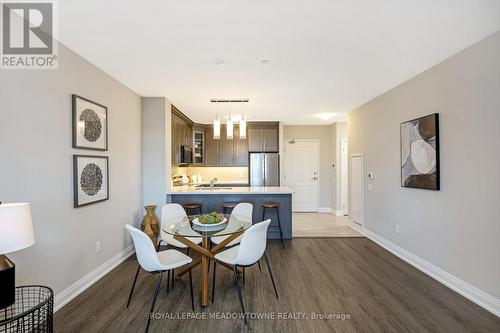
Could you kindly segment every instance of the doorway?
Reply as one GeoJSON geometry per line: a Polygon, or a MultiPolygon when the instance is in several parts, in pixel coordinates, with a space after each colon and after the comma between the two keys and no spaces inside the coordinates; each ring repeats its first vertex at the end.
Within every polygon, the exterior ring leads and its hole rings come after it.
{"type": "Polygon", "coordinates": [[[350,217],[351,221],[359,225],[363,226],[364,222],[364,197],[363,170],[363,154],[353,154],[351,157],[351,189],[350,212],[350,217]]]}
{"type": "Polygon", "coordinates": [[[292,199],[292,212],[318,212],[319,192],[319,140],[284,140],[284,163],[283,178],[286,186],[290,187],[294,192],[292,199]]]}

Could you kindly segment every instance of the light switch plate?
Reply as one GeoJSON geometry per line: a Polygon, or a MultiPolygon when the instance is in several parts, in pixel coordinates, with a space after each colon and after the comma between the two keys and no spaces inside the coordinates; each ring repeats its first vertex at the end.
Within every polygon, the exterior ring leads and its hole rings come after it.
{"type": "Polygon", "coordinates": [[[373,184],[369,183],[368,186],[368,191],[372,191],[373,189],[373,184]]]}

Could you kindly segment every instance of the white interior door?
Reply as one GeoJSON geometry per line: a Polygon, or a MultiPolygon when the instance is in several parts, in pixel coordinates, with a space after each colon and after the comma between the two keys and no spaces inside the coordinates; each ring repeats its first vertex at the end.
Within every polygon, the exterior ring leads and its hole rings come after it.
{"type": "Polygon", "coordinates": [[[285,140],[284,145],[284,180],[286,185],[294,190],[292,197],[292,210],[295,212],[318,212],[318,193],[319,171],[319,142],[316,140],[285,140]]]}
{"type": "Polygon", "coordinates": [[[360,225],[363,225],[363,218],[364,220],[363,211],[363,155],[352,155],[351,160],[351,187],[350,216],[352,221],[360,225]]]}

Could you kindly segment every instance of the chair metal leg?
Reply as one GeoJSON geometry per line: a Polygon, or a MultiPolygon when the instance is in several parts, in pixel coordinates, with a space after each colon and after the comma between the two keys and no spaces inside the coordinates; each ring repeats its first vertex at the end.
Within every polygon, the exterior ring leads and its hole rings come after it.
{"type": "Polygon", "coordinates": [[[172,282],[171,280],[172,284],[172,289],[174,288],[175,284],[175,269],[172,269],[172,282]]]}
{"type": "Polygon", "coordinates": [[[188,248],[187,246],[186,255],[188,255],[189,257],[190,250],[189,246],[188,248]]]}
{"type": "Polygon", "coordinates": [[[216,260],[212,260],[214,261],[213,270],[212,288],[212,304],[214,301],[215,286],[216,272],[216,260]]]}
{"type": "Polygon", "coordinates": [[[277,290],[274,279],[272,272],[272,270],[266,254],[265,252],[264,255],[267,264],[271,279],[273,286],[277,299],[279,299],[277,290]]]}
{"type": "Polygon", "coordinates": [[[261,260],[257,261],[258,266],[260,273],[262,271],[260,261],[261,260]]]}
{"type": "Polygon", "coordinates": [[[234,275],[236,288],[237,288],[238,295],[244,318],[244,322],[246,326],[247,325],[246,314],[243,301],[241,290],[238,278],[237,269],[237,265],[234,265],[233,268],[234,275]]]}
{"type": "Polygon", "coordinates": [[[243,267],[242,278],[243,285],[245,285],[245,267],[243,267]]]}
{"type": "Polygon", "coordinates": [[[167,293],[169,293],[170,281],[170,270],[168,270],[167,277],[167,293]]]}
{"type": "Polygon", "coordinates": [[[280,234],[280,238],[282,245],[283,249],[285,247],[284,243],[282,230],[280,220],[280,215],[279,208],[276,208],[277,212],[277,217],[279,230],[280,234]]]}
{"type": "Polygon", "coordinates": [[[128,309],[131,299],[135,286],[138,276],[140,270],[140,266],[139,264],[135,275],[134,281],[129,295],[129,296],[127,304],[127,307],[128,309]]]}
{"type": "Polygon", "coordinates": [[[193,312],[194,310],[194,299],[193,292],[192,275],[192,268],[190,264],[189,269],[189,275],[190,289],[191,301],[192,307],[193,312]]]}
{"type": "Polygon", "coordinates": [[[162,240],[161,238],[157,245],[157,250],[156,248],[157,252],[159,252],[161,243],[162,241],[162,240]]]}
{"type": "Polygon", "coordinates": [[[265,219],[265,215],[266,209],[267,208],[263,207],[262,220],[263,222],[265,219]]]}
{"type": "Polygon", "coordinates": [[[153,312],[156,301],[160,287],[161,282],[162,280],[163,272],[161,272],[156,286],[152,304],[150,310],[148,317],[148,320],[145,333],[146,332],[147,333],[149,328],[151,317],[151,315],[153,312]]]}

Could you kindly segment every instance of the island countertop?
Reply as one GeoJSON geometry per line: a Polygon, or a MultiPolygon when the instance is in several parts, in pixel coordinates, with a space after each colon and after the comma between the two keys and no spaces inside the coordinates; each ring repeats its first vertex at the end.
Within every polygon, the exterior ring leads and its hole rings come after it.
{"type": "Polygon", "coordinates": [[[194,186],[174,186],[171,191],[166,193],[171,195],[186,194],[292,194],[293,190],[288,187],[279,186],[275,187],[243,187],[237,186],[229,188],[221,187],[216,187],[212,190],[209,188],[202,188],[194,186]]]}

